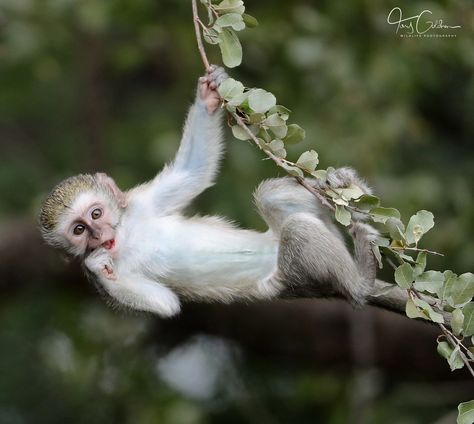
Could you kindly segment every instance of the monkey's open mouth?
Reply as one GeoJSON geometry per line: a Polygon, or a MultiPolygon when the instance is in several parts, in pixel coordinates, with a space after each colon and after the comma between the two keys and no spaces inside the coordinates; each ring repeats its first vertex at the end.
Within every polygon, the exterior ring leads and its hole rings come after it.
{"type": "Polygon", "coordinates": [[[110,239],[112,240],[109,240],[103,243],[102,245],[105,249],[109,250],[113,248],[115,244],[115,240],[114,239],[110,239]]]}

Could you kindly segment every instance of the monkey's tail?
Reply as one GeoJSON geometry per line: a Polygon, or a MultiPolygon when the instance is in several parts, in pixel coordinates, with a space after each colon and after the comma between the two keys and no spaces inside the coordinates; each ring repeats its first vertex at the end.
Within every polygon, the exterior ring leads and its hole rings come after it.
{"type": "Polygon", "coordinates": [[[405,314],[405,306],[408,299],[408,295],[407,291],[394,284],[392,286],[388,291],[387,288],[389,283],[378,279],[374,280],[374,286],[373,293],[367,297],[367,303],[370,305],[380,307],[401,314],[405,314]]]}

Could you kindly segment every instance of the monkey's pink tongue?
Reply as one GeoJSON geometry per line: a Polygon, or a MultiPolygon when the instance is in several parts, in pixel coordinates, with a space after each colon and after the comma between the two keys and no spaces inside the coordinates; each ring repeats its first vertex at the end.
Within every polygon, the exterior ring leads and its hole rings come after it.
{"type": "Polygon", "coordinates": [[[113,239],[111,240],[109,240],[103,243],[102,245],[105,249],[109,250],[113,248],[115,244],[115,240],[113,239]]]}

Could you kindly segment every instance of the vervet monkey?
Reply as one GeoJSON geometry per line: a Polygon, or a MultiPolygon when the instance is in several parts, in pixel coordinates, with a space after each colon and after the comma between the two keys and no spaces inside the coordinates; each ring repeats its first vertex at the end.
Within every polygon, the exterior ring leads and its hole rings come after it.
{"type": "MultiPolygon", "coordinates": [[[[194,198],[214,183],[223,151],[221,126],[222,114],[217,87],[227,76],[222,68],[213,66],[199,79],[197,97],[189,112],[177,156],[154,179],[123,193],[111,178],[104,174],[73,176],[58,184],[44,201],[39,218],[43,236],[48,243],[65,249],[70,255],[80,257],[88,271],[94,275],[100,287],[118,303],[134,309],[153,312],[166,318],[180,312],[181,298],[228,302],[241,299],[270,299],[293,287],[310,286],[323,296],[333,295],[345,297],[355,304],[363,304],[372,290],[375,276],[375,261],[370,247],[377,234],[367,223],[355,222],[350,230],[354,240],[354,257],[349,253],[339,232],[318,200],[293,178],[270,179],[260,184],[255,193],[255,201],[261,215],[270,228],[264,233],[241,229],[219,217],[185,217],[182,211],[194,198]]],[[[328,185],[334,188],[357,184],[366,194],[371,192],[350,167],[329,172],[326,183],[312,178],[308,183],[318,186],[328,185]]]]}

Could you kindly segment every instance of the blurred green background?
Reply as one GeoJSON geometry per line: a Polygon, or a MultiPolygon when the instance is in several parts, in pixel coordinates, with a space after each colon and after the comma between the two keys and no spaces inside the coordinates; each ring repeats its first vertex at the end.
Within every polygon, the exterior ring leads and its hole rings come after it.
{"type": "MultiPolygon", "coordinates": [[[[192,102],[197,79],[203,71],[195,43],[190,1],[147,0],[0,0],[0,424],[45,423],[185,423],[454,423],[457,403],[472,398],[472,381],[465,370],[451,374],[446,363],[436,353],[436,328],[379,310],[354,311],[342,303],[317,300],[282,301],[244,305],[186,305],[182,316],[169,320],[108,309],[74,263],[68,264],[41,242],[34,222],[40,201],[56,182],[75,173],[100,170],[111,174],[124,189],[151,178],[176,151],[186,110],[192,102]]],[[[474,243],[473,151],[474,119],[474,11],[472,1],[319,1],[247,0],[248,12],[257,17],[261,26],[243,33],[244,62],[230,74],[247,85],[266,88],[293,111],[292,119],[306,129],[307,141],[290,149],[292,158],[311,147],[319,151],[322,167],[352,165],[365,176],[386,205],[400,208],[405,219],[421,208],[434,212],[437,226],[424,239],[424,245],[446,255],[431,259],[431,269],[452,269],[458,273],[473,271],[474,243]],[[449,25],[462,25],[455,38],[402,39],[386,21],[387,13],[397,5],[410,17],[427,8],[449,25]]],[[[247,227],[265,229],[252,204],[251,191],[263,179],[281,174],[252,145],[234,140],[227,132],[228,153],[218,183],[196,201],[189,213],[223,214],[247,227]]],[[[211,61],[218,61],[218,52],[208,47],[211,61]]]]}

